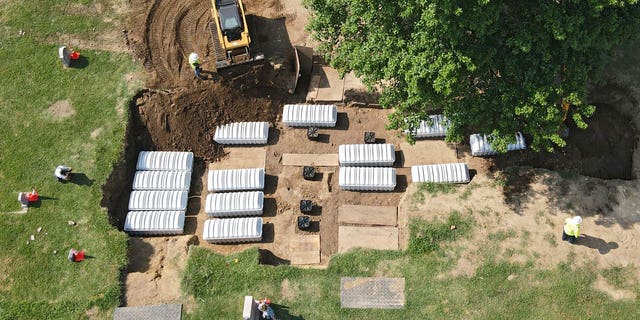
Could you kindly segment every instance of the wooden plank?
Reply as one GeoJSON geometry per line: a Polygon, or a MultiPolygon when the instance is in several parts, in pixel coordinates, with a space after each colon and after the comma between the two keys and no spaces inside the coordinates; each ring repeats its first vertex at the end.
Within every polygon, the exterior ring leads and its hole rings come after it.
{"type": "Polygon", "coordinates": [[[353,248],[357,247],[384,250],[399,250],[398,239],[398,228],[394,227],[365,227],[343,226],[339,226],[338,245],[338,252],[343,253],[353,248]]]}
{"type": "MultiPolygon", "coordinates": [[[[321,80],[321,75],[319,74],[314,74],[312,73],[308,91],[306,99],[306,101],[311,102],[315,101],[317,97],[321,80]]],[[[314,65],[314,69],[315,67],[317,65],[314,65]]]]}
{"type": "Polygon", "coordinates": [[[212,170],[229,169],[264,168],[266,159],[266,148],[262,147],[225,147],[225,151],[229,153],[219,161],[210,163],[209,168],[212,170]]]}
{"type": "Polygon", "coordinates": [[[300,64],[299,53],[297,47],[293,47],[294,59],[295,63],[294,64],[294,71],[295,71],[291,80],[288,91],[289,94],[293,94],[296,90],[298,81],[300,77],[300,64]]]}
{"type": "Polygon", "coordinates": [[[397,226],[397,207],[391,206],[374,206],[352,205],[341,205],[338,210],[338,220],[339,224],[349,224],[372,225],[393,226],[397,226]]]}
{"type": "Polygon", "coordinates": [[[403,161],[402,166],[408,168],[414,165],[418,165],[439,164],[460,162],[457,158],[454,145],[448,144],[443,140],[431,139],[423,139],[417,141],[412,145],[407,142],[401,142],[399,148],[397,149],[402,151],[403,161]]]}
{"type": "Polygon", "coordinates": [[[338,154],[282,154],[282,165],[285,166],[338,166],[338,154]]]}
{"type": "Polygon", "coordinates": [[[305,235],[303,236],[295,236],[291,238],[290,243],[291,252],[290,261],[292,265],[320,264],[320,235],[305,235]]]}
{"type": "Polygon", "coordinates": [[[321,79],[320,84],[318,88],[315,101],[334,102],[343,101],[344,79],[341,78],[338,71],[328,66],[322,66],[320,76],[321,74],[321,79]]]}

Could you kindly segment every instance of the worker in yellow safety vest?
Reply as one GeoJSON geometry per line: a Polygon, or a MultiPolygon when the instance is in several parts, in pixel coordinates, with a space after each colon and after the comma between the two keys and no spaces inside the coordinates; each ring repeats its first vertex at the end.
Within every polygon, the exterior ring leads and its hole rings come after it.
{"type": "Polygon", "coordinates": [[[568,241],[573,244],[578,238],[580,234],[580,226],[582,222],[582,218],[579,216],[575,216],[571,218],[566,218],[564,221],[562,239],[564,241],[568,241]]]}
{"type": "Polygon", "coordinates": [[[202,78],[201,73],[202,69],[200,65],[200,62],[199,57],[196,53],[192,52],[189,56],[188,59],[190,65],[194,71],[196,77],[198,78],[202,78]]]}

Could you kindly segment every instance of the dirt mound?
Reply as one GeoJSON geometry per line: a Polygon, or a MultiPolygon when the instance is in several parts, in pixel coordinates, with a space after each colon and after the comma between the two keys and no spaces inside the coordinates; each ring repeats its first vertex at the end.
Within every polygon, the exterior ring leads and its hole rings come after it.
{"type": "Polygon", "coordinates": [[[133,0],[131,4],[132,11],[127,24],[127,31],[129,45],[137,58],[142,60],[150,75],[146,84],[150,87],[172,87],[184,85],[192,73],[186,60],[187,55],[193,51],[205,57],[209,52],[209,40],[208,23],[211,17],[210,9],[212,4],[208,1],[188,0],[155,0],[151,1],[133,0]]]}
{"type": "MultiPolygon", "coordinates": [[[[135,136],[149,135],[153,145],[153,150],[180,151],[189,151],[194,152],[195,156],[207,161],[212,161],[223,155],[222,147],[212,142],[216,126],[227,123],[245,121],[266,121],[274,124],[282,106],[285,93],[281,92],[279,88],[259,86],[247,86],[245,81],[237,79],[220,83],[206,82],[195,83],[190,89],[181,88],[172,90],[148,90],[138,97],[131,111],[135,119],[135,131],[131,133],[135,136]],[[259,92],[273,92],[264,96],[258,95],[259,92]]],[[[262,79],[269,78],[270,69],[268,65],[253,65],[245,78],[262,79]]]]}
{"type": "MultiPolygon", "coordinates": [[[[129,44],[136,57],[142,60],[149,74],[147,85],[150,89],[139,94],[130,106],[134,122],[130,134],[137,137],[147,136],[152,145],[141,146],[155,150],[170,150],[193,151],[196,157],[210,161],[222,156],[222,148],[212,142],[216,126],[224,123],[244,121],[267,121],[274,124],[286,97],[291,77],[290,66],[279,64],[274,67],[266,61],[225,69],[215,73],[212,43],[208,24],[211,20],[211,1],[189,0],[158,0],[148,1],[134,0],[131,5],[134,10],[129,18],[127,32],[129,44]],[[194,75],[185,58],[190,52],[196,52],[201,56],[202,64],[207,80],[194,79],[194,75]]],[[[263,33],[271,34],[275,37],[286,30],[268,19],[262,19],[263,28],[258,28],[263,39],[263,33]]],[[[275,45],[282,56],[288,56],[285,48],[267,38],[264,49],[271,52],[275,45]]],[[[267,7],[274,6],[274,1],[262,5],[267,7]]],[[[261,9],[254,5],[256,11],[261,9]]]]}

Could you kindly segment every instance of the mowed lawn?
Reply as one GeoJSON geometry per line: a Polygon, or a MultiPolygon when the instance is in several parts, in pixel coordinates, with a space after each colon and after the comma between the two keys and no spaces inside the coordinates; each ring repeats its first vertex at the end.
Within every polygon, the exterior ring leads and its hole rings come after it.
{"type": "Polygon", "coordinates": [[[0,18],[3,26],[0,35],[0,204],[0,319],[76,319],[90,317],[109,319],[114,307],[118,306],[121,293],[120,271],[127,263],[126,235],[113,228],[108,221],[107,211],[100,207],[102,187],[121,153],[128,114],[127,104],[137,85],[126,80],[129,74],[139,71],[128,54],[82,48],[82,44],[104,32],[120,31],[119,18],[111,12],[113,1],[19,1],[9,0],[0,2],[0,18]],[[73,39],[83,56],[79,68],[63,68],[58,56],[59,39],[73,39]],[[20,207],[17,197],[19,191],[30,191],[33,186],[38,190],[41,200],[33,205],[26,214],[15,213],[20,207]],[[74,183],[59,183],[53,176],[53,171],[58,164],[70,165],[77,174],[74,183]],[[68,249],[85,249],[90,258],[81,263],[70,263],[67,259],[68,249]]]}
{"type": "Polygon", "coordinates": [[[472,277],[451,275],[459,256],[456,240],[473,232],[474,226],[472,216],[453,213],[448,221],[414,221],[411,226],[410,248],[405,252],[362,250],[334,256],[326,270],[302,269],[289,266],[269,266],[259,264],[259,253],[257,249],[251,249],[239,254],[225,257],[198,247],[192,249],[183,280],[184,289],[194,296],[197,306],[187,319],[240,319],[245,294],[259,298],[270,297],[278,319],[312,319],[316,320],[355,319],[640,319],[640,309],[635,299],[614,301],[605,293],[593,289],[593,284],[599,275],[617,287],[640,294],[633,267],[598,270],[589,266],[575,267],[568,261],[551,270],[537,270],[532,263],[506,263],[504,258],[495,255],[498,238],[489,239],[480,251],[483,261],[472,277]],[[405,277],[405,308],[396,310],[340,308],[340,277],[380,277],[405,277]],[[453,223],[458,227],[454,231],[449,228],[453,223]]]}

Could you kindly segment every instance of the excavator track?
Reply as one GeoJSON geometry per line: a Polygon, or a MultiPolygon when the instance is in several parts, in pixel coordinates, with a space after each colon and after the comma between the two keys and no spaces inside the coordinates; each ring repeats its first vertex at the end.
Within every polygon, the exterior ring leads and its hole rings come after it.
{"type": "Polygon", "coordinates": [[[213,22],[210,22],[209,25],[210,32],[212,36],[213,42],[213,48],[216,59],[216,62],[223,61],[227,59],[225,50],[224,49],[221,44],[219,36],[217,23],[213,22]]]}

